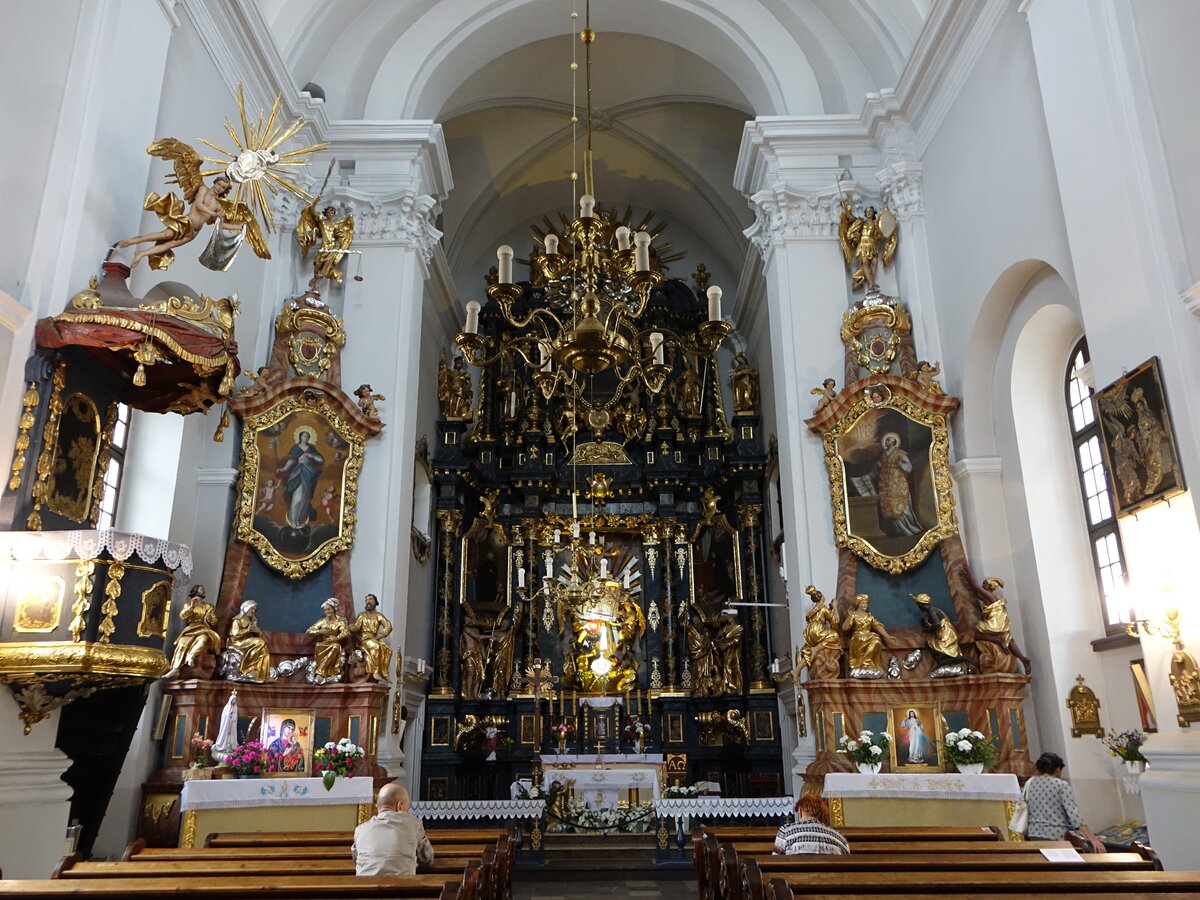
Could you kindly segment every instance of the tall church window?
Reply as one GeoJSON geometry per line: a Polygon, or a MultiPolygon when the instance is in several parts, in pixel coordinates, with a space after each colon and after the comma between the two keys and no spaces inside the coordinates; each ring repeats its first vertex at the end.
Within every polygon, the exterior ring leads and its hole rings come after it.
{"type": "Polygon", "coordinates": [[[103,529],[112,528],[114,523],[122,474],[124,466],[128,441],[130,417],[130,407],[119,403],[117,411],[117,421],[114,427],[109,456],[108,464],[103,477],[101,499],[96,528],[103,529]]]}
{"type": "Polygon", "coordinates": [[[1065,381],[1065,389],[1074,447],[1098,588],[1102,601],[1106,627],[1109,632],[1123,632],[1123,622],[1129,621],[1130,613],[1122,601],[1127,577],[1124,555],[1110,490],[1111,481],[1105,466],[1100,443],[1100,429],[1093,402],[1094,384],[1086,338],[1081,338],[1072,351],[1065,381]]]}

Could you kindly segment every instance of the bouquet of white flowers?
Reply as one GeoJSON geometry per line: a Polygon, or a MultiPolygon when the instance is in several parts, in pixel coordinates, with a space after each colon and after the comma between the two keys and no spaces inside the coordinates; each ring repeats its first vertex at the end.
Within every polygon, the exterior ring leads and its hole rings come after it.
{"type": "Polygon", "coordinates": [[[946,760],[956,765],[978,764],[989,765],[995,760],[995,749],[991,741],[981,733],[964,727],[959,731],[948,732],[944,740],[944,751],[946,760]]]}
{"type": "Polygon", "coordinates": [[[864,730],[859,735],[857,741],[844,734],[839,740],[839,744],[855,763],[878,764],[883,762],[892,739],[891,735],[886,731],[881,732],[877,737],[872,731],[864,730]]]}

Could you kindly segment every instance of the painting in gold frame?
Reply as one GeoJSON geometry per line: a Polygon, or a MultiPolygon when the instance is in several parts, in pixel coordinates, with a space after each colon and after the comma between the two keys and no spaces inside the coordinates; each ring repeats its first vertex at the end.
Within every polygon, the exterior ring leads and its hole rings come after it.
{"type": "Polygon", "coordinates": [[[301,578],[323,566],[334,554],[353,547],[357,491],[365,441],[327,397],[310,392],[285,397],[263,412],[244,420],[239,478],[239,498],[235,515],[235,538],[253,546],[267,565],[290,578],[301,578]]]}
{"type": "Polygon", "coordinates": [[[314,709],[308,708],[263,708],[261,719],[260,740],[272,760],[275,770],[263,774],[273,777],[305,777],[311,774],[315,717],[314,709]]]}
{"type": "Polygon", "coordinates": [[[1152,358],[1095,394],[1095,410],[1098,415],[1105,463],[1113,484],[1118,516],[1130,515],[1144,508],[1174,497],[1186,489],[1172,422],[1157,357],[1152,358]]]}
{"type": "Polygon", "coordinates": [[[888,708],[888,730],[892,737],[889,749],[889,759],[892,771],[898,773],[935,773],[944,771],[942,752],[944,729],[940,703],[915,702],[910,704],[894,705],[888,708]]]}
{"type": "Polygon", "coordinates": [[[92,399],[83,393],[75,392],[65,400],[59,421],[53,459],[51,463],[49,488],[45,504],[50,510],[76,522],[83,523],[89,520],[94,502],[97,470],[100,460],[104,431],[100,413],[92,399]]]}
{"type": "Polygon", "coordinates": [[[882,384],[869,387],[855,404],[823,435],[825,459],[829,470],[836,544],[848,548],[873,567],[896,574],[918,566],[939,543],[957,532],[948,455],[948,432],[946,416],[913,397],[882,384]]]}

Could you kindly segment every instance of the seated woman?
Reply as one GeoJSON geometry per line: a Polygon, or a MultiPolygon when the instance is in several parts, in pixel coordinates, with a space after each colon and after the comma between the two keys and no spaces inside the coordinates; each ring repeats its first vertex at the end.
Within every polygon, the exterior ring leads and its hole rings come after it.
{"type": "Polygon", "coordinates": [[[1105,846],[1083,822],[1071,785],[1060,777],[1065,764],[1060,756],[1050,752],[1041,754],[1035,764],[1037,775],[1029,779],[1023,793],[1028,809],[1028,825],[1026,837],[1030,840],[1063,840],[1067,830],[1079,831],[1092,845],[1092,852],[1104,853],[1105,846]]]}
{"type": "Polygon", "coordinates": [[[814,795],[803,795],[795,804],[796,823],[780,827],[774,843],[774,855],[814,854],[837,855],[849,855],[850,849],[847,840],[841,833],[828,826],[828,806],[821,797],[814,795]]]}

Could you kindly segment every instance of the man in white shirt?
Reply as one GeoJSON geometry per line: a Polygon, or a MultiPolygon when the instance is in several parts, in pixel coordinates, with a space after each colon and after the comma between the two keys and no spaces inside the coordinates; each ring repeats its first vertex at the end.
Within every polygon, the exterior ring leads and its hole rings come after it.
{"type": "Polygon", "coordinates": [[[357,875],[415,875],[418,864],[429,865],[434,860],[434,850],[425,833],[421,820],[409,813],[410,797],[405,787],[395,784],[389,784],[380,789],[377,799],[378,814],[356,828],[351,853],[355,861],[357,875]]]}

